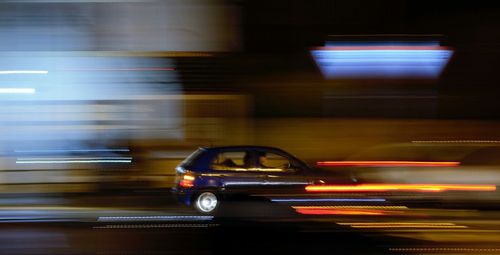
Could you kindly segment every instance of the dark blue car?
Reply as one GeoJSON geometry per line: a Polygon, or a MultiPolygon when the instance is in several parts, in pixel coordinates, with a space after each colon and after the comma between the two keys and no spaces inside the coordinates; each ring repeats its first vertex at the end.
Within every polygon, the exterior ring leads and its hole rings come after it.
{"type": "MultiPolygon", "coordinates": [[[[365,171],[369,176],[375,176],[373,180],[359,175],[352,169],[342,167],[335,171],[329,169],[309,168],[305,163],[286,152],[277,148],[258,146],[232,146],[226,147],[199,148],[181,163],[176,170],[176,186],[174,190],[180,201],[188,206],[192,206],[201,213],[212,214],[227,200],[240,200],[260,198],[273,201],[298,201],[310,203],[314,201],[321,203],[325,201],[382,201],[395,203],[412,201],[422,203],[429,201],[438,201],[441,205],[456,198],[462,201],[467,198],[476,201],[479,197],[475,191],[482,192],[480,197],[498,200],[497,192],[484,193],[484,191],[496,191],[495,185],[443,184],[417,184],[410,182],[404,184],[380,182],[377,178],[382,175],[386,179],[403,170],[412,171],[431,176],[437,170],[429,169],[406,169],[409,167],[399,167],[392,170],[382,167],[380,172],[376,172],[378,168],[365,171]],[[436,189],[436,185],[445,187],[436,189]],[[429,186],[435,187],[429,191],[429,186]]],[[[361,171],[367,170],[361,167],[361,171]]]]}
{"type": "Polygon", "coordinates": [[[174,192],[182,203],[193,207],[200,213],[211,214],[217,210],[221,203],[225,200],[236,198],[241,199],[253,195],[303,192],[305,186],[315,182],[314,178],[310,178],[310,169],[305,163],[286,152],[277,148],[258,146],[233,146],[227,147],[199,148],[182,162],[176,169],[176,185],[174,192]]]}

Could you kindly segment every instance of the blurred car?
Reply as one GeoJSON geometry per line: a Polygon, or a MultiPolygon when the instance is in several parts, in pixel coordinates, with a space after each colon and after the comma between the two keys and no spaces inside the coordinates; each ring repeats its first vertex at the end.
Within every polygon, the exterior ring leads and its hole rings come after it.
{"type": "Polygon", "coordinates": [[[425,205],[430,202],[433,206],[437,203],[444,206],[476,202],[485,202],[489,204],[500,199],[495,186],[499,183],[497,171],[476,167],[463,167],[457,162],[443,162],[449,164],[439,165],[437,159],[442,157],[451,160],[456,151],[451,149],[431,150],[442,156],[430,157],[430,153],[423,153],[426,158],[417,157],[424,148],[419,146],[417,150],[403,150],[398,146],[398,152],[388,159],[386,153],[367,153],[385,161],[397,155],[407,158],[427,159],[431,161],[421,165],[405,164],[412,161],[401,161],[402,165],[373,165],[347,166],[350,161],[331,162],[341,164],[334,167],[312,168],[296,157],[278,148],[258,146],[229,146],[223,147],[200,148],[185,159],[176,169],[176,184],[173,190],[180,202],[204,214],[213,214],[228,201],[246,201],[260,199],[264,201],[276,201],[296,203],[330,205],[325,202],[344,201],[354,202],[367,201],[382,201],[387,204],[411,204],[425,205]]]}
{"type": "Polygon", "coordinates": [[[280,149],[260,146],[232,146],[226,147],[200,148],[185,159],[176,169],[176,185],[173,191],[177,196],[180,202],[186,205],[194,207],[198,212],[206,214],[214,213],[223,201],[235,199],[247,199],[254,195],[262,197],[266,194],[278,194],[282,193],[291,194],[304,193],[307,185],[317,183],[324,183],[327,177],[338,183],[352,182],[347,178],[310,168],[302,161],[290,154],[280,149]]]}

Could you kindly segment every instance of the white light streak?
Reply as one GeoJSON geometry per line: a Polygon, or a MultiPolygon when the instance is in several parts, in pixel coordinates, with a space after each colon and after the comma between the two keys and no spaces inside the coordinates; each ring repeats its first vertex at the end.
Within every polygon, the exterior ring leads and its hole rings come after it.
{"type": "Polygon", "coordinates": [[[33,88],[0,88],[0,94],[32,94],[36,93],[36,90],[33,88]]]}
{"type": "Polygon", "coordinates": [[[2,70],[1,69],[0,74],[48,74],[48,71],[46,70],[2,70]]]}
{"type": "Polygon", "coordinates": [[[98,221],[104,222],[123,221],[146,221],[144,220],[151,221],[169,221],[190,220],[203,221],[208,220],[212,220],[214,216],[191,216],[187,215],[185,216],[110,216],[100,217],[99,216],[98,221]]]}
{"type": "Polygon", "coordinates": [[[132,157],[113,157],[111,158],[19,158],[16,160],[16,164],[53,164],[74,163],[132,163],[132,157]]]}

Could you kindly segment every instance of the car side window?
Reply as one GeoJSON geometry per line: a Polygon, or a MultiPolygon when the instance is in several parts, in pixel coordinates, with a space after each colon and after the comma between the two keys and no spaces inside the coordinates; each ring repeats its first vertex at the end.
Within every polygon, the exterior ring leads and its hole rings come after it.
{"type": "Polygon", "coordinates": [[[213,170],[234,171],[247,171],[253,168],[254,166],[252,153],[249,151],[232,151],[228,152],[222,152],[217,155],[212,162],[211,167],[213,170]]]}
{"type": "Polygon", "coordinates": [[[261,171],[272,172],[293,172],[297,170],[293,166],[293,165],[289,158],[272,152],[257,152],[257,170],[261,171]]]}

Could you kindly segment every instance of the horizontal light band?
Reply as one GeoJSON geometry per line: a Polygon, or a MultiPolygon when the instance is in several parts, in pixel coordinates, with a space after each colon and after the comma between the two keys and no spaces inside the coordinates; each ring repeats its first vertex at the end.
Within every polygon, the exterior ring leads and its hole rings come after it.
{"type": "Polygon", "coordinates": [[[469,227],[462,225],[457,225],[453,223],[440,223],[428,222],[430,223],[422,222],[362,222],[358,223],[336,223],[342,225],[347,225],[353,228],[441,228],[454,229],[459,228],[461,229],[469,227]]]}
{"type": "Polygon", "coordinates": [[[16,150],[13,152],[18,153],[51,153],[70,152],[128,152],[131,150],[127,149],[123,149],[117,148],[119,149],[41,149],[35,150],[37,149],[29,150],[16,150]]]}
{"type": "Polygon", "coordinates": [[[418,41],[414,40],[412,41],[328,41],[325,43],[325,47],[367,47],[372,46],[379,47],[383,46],[388,47],[398,47],[396,48],[405,47],[410,47],[414,48],[416,46],[423,47],[421,46],[427,47],[431,46],[435,47],[440,45],[439,41],[418,41]]]}
{"type": "Polygon", "coordinates": [[[298,208],[300,209],[295,209],[298,213],[308,215],[385,215],[384,211],[376,210],[349,210],[327,209],[318,209],[298,208]]]}
{"type": "Polygon", "coordinates": [[[78,68],[62,69],[65,71],[173,71],[177,69],[173,68],[163,68],[159,67],[159,68],[152,67],[150,68],[78,68]]]}
{"type": "Polygon", "coordinates": [[[449,247],[424,247],[420,248],[389,248],[390,251],[409,252],[500,252],[500,248],[471,248],[449,247]]]}
{"type": "Polygon", "coordinates": [[[271,199],[272,202],[386,202],[386,199],[380,198],[286,198],[282,199],[271,199]]]}
{"type": "Polygon", "coordinates": [[[312,215],[393,215],[403,213],[399,210],[405,210],[409,209],[405,206],[293,206],[291,207],[301,214],[312,215]]]}
{"type": "Polygon", "coordinates": [[[421,140],[419,141],[412,141],[412,143],[500,143],[500,140],[421,140]]]}
{"type": "Polygon", "coordinates": [[[312,50],[311,54],[326,78],[348,78],[352,79],[363,78],[437,78],[445,67],[454,52],[446,47],[433,46],[342,46],[340,47],[320,47],[312,50]]]}
{"type": "Polygon", "coordinates": [[[20,157],[16,159],[22,161],[30,161],[37,160],[44,161],[48,161],[55,160],[53,161],[66,160],[132,160],[132,157],[20,157]]]}
{"type": "Polygon", "coordinates": [[[422,161],[321,161],[316,163],[319,166],[355,166],[378,167],[401,167],[405,166],[410,167],[455,167],[460,165],[460,162],[444,162],[422,161]]]}
{"type": "Polygon", "coordinates": [[[130,163],[133,161],[131,160],[18,160],[17,159],[16,164],[54,164],[73,163],[130,163]]]}
{"type": "Polygon", "coordinates": [[[416,52],[433,53],[437,51],[440,52],[446,52],[450,51],[448,47],[443,46],[427,45],[428,46],[422,45],[415,45],[417,46],[409,45],[403,45],[399,46],[391,45],[370,45],[368,46],[359,45],[355,46],[334,46],[318,47],[314,50],[332,51],[349,52],[357,52],[355,51],[368,52],[401,53],[409,52],[412,53],[416,52]]]}
{"type": "Polygon", "coordinates": [[[350,226],[353,228],[469,228],[466,226],[460,226],[462,225],[452,226],[426,225],[381,225],[379,226],[350,226]]]}
{"type": "Polygon", "coordinates": [[[408,191],[431,192],[456,191],[496,191],[496,185],[473,185],[451,184],[361,184],[359,185],[310,185],[305,188],[307,192],[376,192],[399,191],[408,191]]]}
{"type": "Polygon", "coordinates": [[[358,225],[362,226],[369,225],[367,226],[378,225],[430,225],[449,226],[453,226],[457,225],[455,223],[447,222],[340,222],[339,225],[358,225]]]}
{"type": "Polygon", "coordinates": [[[0,88],[0,94],[33,94],[37,91],[33,88],[0,88]]]}
{"type": "Polygon", "coordinates": [[[110,222],[111,221],[176,221],[195,220],[199,221],[200,220],[212,220],[214,216],[202,216],[180,215],[170,215],[168,216],[110,216],[100,217],[99,216],[98,221],[110,222]]]}
{"type": "Polygon", "coordinates": [[[291,206],[295,209],[355,209],[374,210],[372,209],[381,210],[406,210],[409,208],[405,206],[291,206]]]}
{"type": "Polygon", "coordinates": [[[48,71],[44,70],[2,70],[1,69],[0,74],[48,74],[48,71]]]}
{"type": "Polygon", "coordinates": [[[197,228],[216,227],[220,225],[218,224],[135,224],[131,225],[111,225],[92,227],[95,229],[134,229],[153,228],[197,228]]]}

